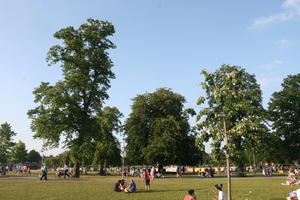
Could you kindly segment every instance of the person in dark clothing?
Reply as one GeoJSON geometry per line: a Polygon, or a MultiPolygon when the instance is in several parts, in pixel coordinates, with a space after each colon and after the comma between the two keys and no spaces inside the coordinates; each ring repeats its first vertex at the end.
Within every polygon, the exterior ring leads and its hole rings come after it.
{"type": "Polygon", "coordinates": [[[114,189],[115,192],[121,192],[120,186],[121,184],[121,180],[117,180],[119,181],[115,184],[114,189]]]}

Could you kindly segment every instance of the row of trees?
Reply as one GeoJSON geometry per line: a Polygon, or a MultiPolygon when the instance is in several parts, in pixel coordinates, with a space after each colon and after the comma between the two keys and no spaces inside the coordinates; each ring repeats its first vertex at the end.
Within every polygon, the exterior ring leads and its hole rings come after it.
{"type": "Polygon", "coordinates": [[[202,107],[197,116],[197,127],[189,125],[189,118],[196,115],[195,110],[184,108],[185,98],[181,95],[164,88],[158,89],[154,92],[139,95],[133,99],[132,111],[122,127],[120,121],[122,114],[114,107],[103,107],[104,101],[109,98],[107,91],[110,87],[110,81],[115,78],[112,68],[113,64],[107,51],[116,47],[109,39],[114,33],[114,27],[110,22],[88,19],[86,24],[82,24],[77,30],[73,27],[63,28],[54,34],[55,38],[62,40],[61,45],[56,45],[50,48],[47,59],[49,65],[60,64],[64,77],[54,85],[44,82],[33,91],[37,107],[28,111],[28,115],[32,122],[31,127],[34,133],[34,137],[45,141],[44,145],[51,148],[56,147],[62,142],[69,150],[73,160],[75,169],[75,177],[79,177],[79,167],[93,162],[103,167],[120,163],[120,145],[116,137],[117,133],[123,132],[126,137],[125,160],[128,164],[156,164],[160,166],[172,164],[187,165],[195,165],[208,158],[204,150],[204,142],[211,141],[213,159],[218,160],[226,154],[227,164],[233,162],[242,169],[246,162],[269,161],[289,162],[299,158],[299,101],[299,75],[290,76],[284,80],[282,91],[273,94],[267,111],[263,108],[262,103],[261,91],[254,75],[247,73],[242,67],[224,65],[214,72],[203,71],[204,80],[202,86],[206,93],[205,97],[200,97],[198,103],[202,107]]]}
{"type": "Polygon", "coordinates": [[[0,125],[0,163],[14,163],[35,162],[39,162],[43,159],[42,158],[38,151],[32,150],[29,152],[27,152],[25,144],[21,141],[14,143],[12,137],[16,135],[16,133],[11,129],[11,125],[6,122],[0,125]]]}

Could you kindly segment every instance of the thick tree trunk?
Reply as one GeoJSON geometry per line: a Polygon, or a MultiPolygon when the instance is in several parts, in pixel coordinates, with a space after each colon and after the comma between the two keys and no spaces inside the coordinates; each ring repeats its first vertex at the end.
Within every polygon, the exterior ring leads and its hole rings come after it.
{"type": "Polygon", "coordinates": [[[76,162],[74,166],[74,172],[73,177],[76,178],[80,178],[80,163],[78,162],[76,162]]]}

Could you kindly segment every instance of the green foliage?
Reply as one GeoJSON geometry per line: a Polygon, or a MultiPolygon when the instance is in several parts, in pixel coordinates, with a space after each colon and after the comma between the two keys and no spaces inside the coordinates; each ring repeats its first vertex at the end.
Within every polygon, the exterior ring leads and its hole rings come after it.
{"type": "Polygon", "coordinates": [[[26,161],[31,162],[39,162],[43,159],[42,158],[39,152],[35,151],[36,150],[32,150],[27,154],[26,161]]]}
{"type": "Polygon", "coordinates": [[[104,107],[102,112],[98,113],[97,118],[98,125],[99,127],[97,133],[98,133],[95,139],[95,146],[94,151],[93,158],[94,164],[99,164],[101,169],[100,168],[102,174],[103,167],[113,166],[120,165],[121,161],[121,154],[120,145],[118,141],[114,135],[114,133],[117,133],[121,131],[121,123],[120,118],[124,115],[115,107],[104,107]]]}
{"type": "Polygon", "coordinates": [[[198,103],[202,104],[206,101],[208,106],[202,108],[197,117],[198,125],[198,129],[200,132],[200,140],[207,142],[211,139],[212,141],[211,145],[213,154],[217,157],[225,152],[226,152],[230,155],[233,162],[242,168],[246,160],[245,149],[254,149],[256,152],[260,150],[260,146],[264,143],[264,136],[268,134],[268,131],[262,120],[265,113],[261,103],[262,102],[261,91],[259,86],[256,81],[255,76],[248,73],[242,68],[237,66],[222,65],[216,72],[210,73],[206,71],[202,71],[202,75],[204,76],[204,80],[201,84],[206,93],[206,97],[200,97],[198,103]],[[227,134],[230,143],[224,146],[222,145],[225,140],[227,134]]]}
{"type": "Polygon", "coordinates": [[[272,123],[272,127],[276,136],[277,136],[279,141],[277,147],[278,149],[288,162],[296,160],[300,160],[300,73],[295,75],[290,75],[283,80],[282,86],[282,90],[278,92],[273,93],[269,105],[268,109],[270,114],[270,119],[272,123]]]}
{"type": "Polygon", "coordinates": [[[47,60],[49,65],[60,64],[63,74],[63,79],[52,86],[46,82],[42,82],[40,86],[33,91],[35,98],[35,102],[39,105],[35,108],[28,111],[28,117],[32,120],[31,127],[34,132],[34,138],[44,139],[46,147],[57,147],[61,139],[65,138],[64,142],[67,147],[74,151],[74,158],[77,164],[75,170],[76,176],[79,176],[79,164],[84,156],[86,144],[91,142],[96,132],[96,114],[101,111],[104,100],[108,99],[107,91],[110,87],[110,82],[115,76],[111,69],[113,65],[106,51],[116,46],[107,38],[114,34],[114,28],[112,24],[106,21],[101,21],[88,18],[87,23],[83,24],[77,29],[71,26],[60,30],[54,34],[54,37],[63,41],[63,45],[55,45],[49,49],[47,60]]]}
{"type": "Polygon", "coordinates": [[[6,163],[8,159],[8,155],[11,148],[14,144],[12,141],[12,137],[16,135],[16,133],[15,132],[11,130],[11,125],[6,122],[0,125],[0,163],[6,163]]]}
{"type": "Polygon", "coordinates": [[[125,123],[125,134],[127,135],[126,158],[127,162],[131,164],[158,164],[162,165],[175,164],[193,165],[198,164],[200,152],[195,143],[195,137],[190,133],[191,129],[188,122],[189,114],[195,113],[191,109],[187,110],[183,110],[183,105],[185,101],[185,98],[179,94],[174,93],[168,89],[159,89],[152,93],[148,93],[141,95],[139,95],[133,99],[132,111],[125,123]]]}
{"type": "Polygon", "coordinates": [[[56,167],[63,166],[63,165],[59,159],[59,157],[55,156],[50,156],[46,158],[45,157],[44,163],[49,167],[56,167]]]}
{"type": "Polygon", "coordinates": [[[25,148],[25,143],[24,143],[20,141],[14,145],[11,149],[9,156],[9,158],[10,162],[15,163],[21,163],[26,161],[27,153],[26,146],[25,148]]]}

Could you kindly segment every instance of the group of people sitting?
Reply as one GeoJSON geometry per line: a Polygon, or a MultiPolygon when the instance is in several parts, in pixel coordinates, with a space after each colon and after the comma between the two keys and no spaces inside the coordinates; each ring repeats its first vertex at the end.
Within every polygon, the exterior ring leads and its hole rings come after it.
{"type": "MultiPolygon", "coordinates": [[[[290,168],[288,174],[288,178],[289,180],[285,182],[287,183],[282,183],[282,185],[287,185],[291,186],[300,185],[300,181],[297,180],[297,179],[300,174],[299,175],[299,170],[296,168],[290,168]]],[[[297,189],[297,190],[290,192],[287,198],[287,200],[300,200],[300,189],[297,189]]]]}
{"type": "MultiPolygon", "coordinates": [[[[222,186],[224,185],[220,184],[216,184],[215,187],[216,191],[217,189],[218,195],[214,197],[213,196],[213,200],[226,200],[226,196],[224,192],[222,190],[222,186]]],[[[197,200],[197,198],[195,194],[194,190],[189,190],[187,195],[184,198],[184,200],[197,200]]]]}
{"type": "Polygon", "coordinates": [[[31,175],[31,171],[29,166],[28,165],[20,166],[22,165],[18,165],[17,164],[15,173],[19,175],[31,175]]]}
{"type": "Polygon", "coordinates": [[[214,177],[215,171],[211,166],[209,169],[205,169],[204,171],[200,171],[198,172],[198,176],[207,178],[212,177],[214,177]]]}
{"type": "Polygon", "coordinates": [[[136,184],[133,179],[131,179],[131,183],[127,186],[126,187],[126,183],[124,179],[120,179],[122,180],[117,180],[119,181],[115,184],[114,189],[115,192],[119,192],[132,193],[136,192],[136,184]]]}
{"type": "Polygon", "coordinates": [[[290,168],[288,174],[288,179],[290,179],[285,182],[287,183],[282,183],[282,185],[300,185],[300,180],[299,182],[298,178],[300,174],[299,175],[299,171],[298,169],[290,168]]]}

